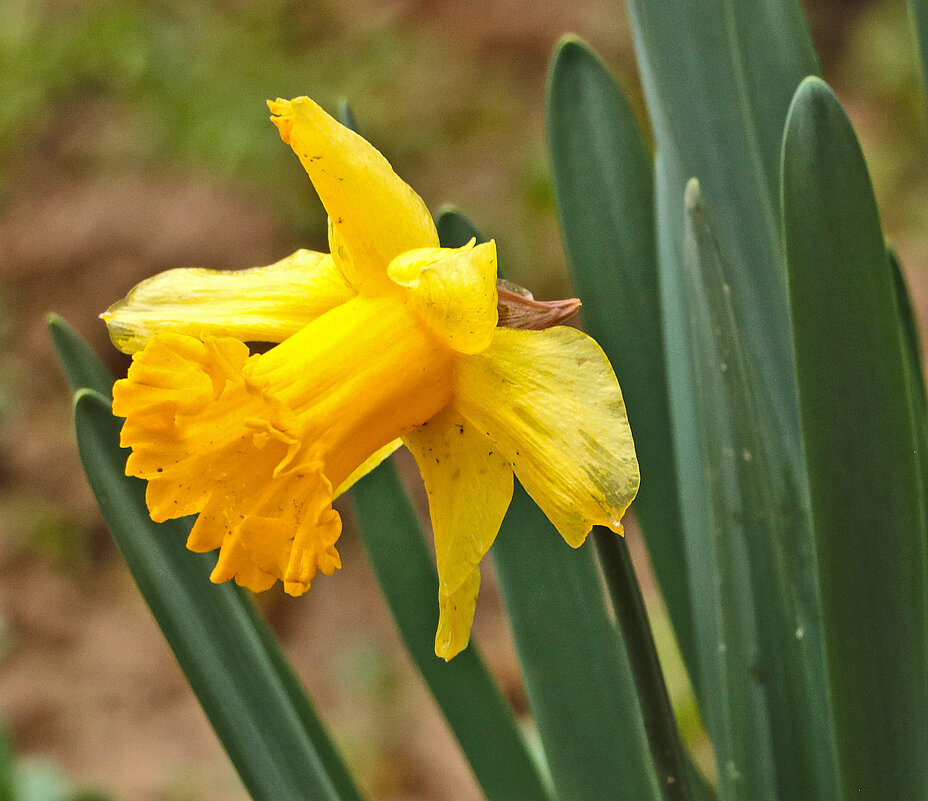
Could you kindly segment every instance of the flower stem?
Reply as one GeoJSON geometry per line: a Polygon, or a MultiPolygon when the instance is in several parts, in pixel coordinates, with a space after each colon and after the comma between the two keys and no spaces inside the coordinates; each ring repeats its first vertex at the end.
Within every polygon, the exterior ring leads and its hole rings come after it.
{"type": "Polygon", "coordinates": [[[646,732],[665,801],[691,801],[686,757],[664,679],[643,598],[625,538],[605,528],[595,527],[594,537],[608,588],[625,643],[637,688],[646,732]]]}

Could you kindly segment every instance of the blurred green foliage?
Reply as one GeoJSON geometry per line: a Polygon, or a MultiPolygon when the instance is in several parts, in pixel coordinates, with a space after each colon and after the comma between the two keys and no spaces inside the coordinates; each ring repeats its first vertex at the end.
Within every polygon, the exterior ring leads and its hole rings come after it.
{"type": "MultiPolygon", "coordinates": [[[[72,134],[80,135],[81,114],[112,116],[114,129],[93,145],[98,151],[79,155],[84,159],[112,162],[115,156],[149,165],[169,163],[196,165],[272,186],[288,212],[299,219],[311,195],[301,171],[292,169],[290,154],[268,135],[267,121],[255,99],[302,94],[314,89],[338,85],[347,93],[360,89],[341,79],[349,74],[375,81],[389,72],[383,66],[391,59],[412,56],[410,43],[401,31],[368,36],[353,31],[350,44],[326,3],[312,8],[278,0],[258,5],[100,0],[55,13],[35,3],[7,0],[0,6],[0,158],[11,160],[36,136],[67,152],[72,134]],[[349,69],[359,58],[369,67],[362,72],[349,69]]],[[[388,85],[366,87],[370,91],[389,93],[388,85]]]]}
{"type": "Polygon", "coordinates": [[[263,3],[157,0],[91,0],[54,6],[29,0],[0,0],[0,201],[11,196],[14,185],[32,179],[21,168],[38,158],[54,172],[103,174],[121,171],[186,169],[232,179],[275,204],[288,223],[294,243],[322,247],[325,242],[324,215],[308,181],[268,124],[263,99],[309,94],[333,112],[340,98],[351,97],[367,135],[435,207],[448,200],[483,209],[500,237],[505,233],[514,278],[532,274],[536,288],[566,294],[567,284],[558,249],[550,177],[546,166],[541,120],[526,121],[538,108],[537,98],[525,94],[526,77],[533,74],[540,87],[547,54],[505,48],[491,71],[475,58],[451,60],[448,48],[478,49],[467,31],[448,30],[439,35],[413,10],[359,0],[271,1],[263,3]],[[447,151],[452,142],[462,156],[437,164],[428,154],[447,151]],[[516,148],[503,148],[515,132],[524,138],[516,148]],[[506,199],[494,189],[505,180],[510,184],[506,199]]]}
{"type": "Polygon", "coordinates": [[[76,790],[65,772],[60,766],[49,760],[37,757],[22,757],[15,755],[8,731],[4,725],[0,722],[0,801],[109,801],[109,796],[94,791],[76,790]]]}

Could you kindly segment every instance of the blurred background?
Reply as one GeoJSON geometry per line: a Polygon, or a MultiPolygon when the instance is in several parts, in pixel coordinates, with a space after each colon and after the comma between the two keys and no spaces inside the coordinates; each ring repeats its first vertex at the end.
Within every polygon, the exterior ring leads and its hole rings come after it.
{"type": "MultiPolygon", "coordinates": [[[[58,372],[43,323],[48,311],[60,312],[122,375],[128,362],[111,348],[98,314],[141,279],[173,266],[246,267],[273,262],[301,246],[326,250],[324,216],[305,173],[268,120],[264,99],[309,94],[333,112],[339,99],[349,97],[361,129],[434,210],[452,202],[498,243],[507,275],[546,299],[571,293],[559,240],[544,137],[544,88],[548,57],[557,38],[569,30],[587,39],[611,68],[645,120],[625,13],[619,0],[473,0],[463,3],[422,0],[265,0],[0,0],[0,711],[14,746],[48,782],[68,778],[76,787],[100,789],[115,801],[207,801],[246,797],[109,539],[77,462],[66,383],[58,372]]],[[[258,598],[365,790],[382,801],[469,800],[481,797],[426,691],[403,654],[347,515],[340,548],[345,568],[296,601],[273,591],[258,598]]],[[[827,80],[837,89],[864,142],[888,236],[899,252],[922,320],[928,320],[928,167],[923,101],[904,0],[813,0],[806,5],[827,80]]],[[[517,712],[527,708],[499,599],[488,574],[477,613],[476,635],[517,712]]],[[[672,688],[687,715],[684,679],[671,675],[672,688]]],[[[628,529],[643,572],[648,569],[634,527],[628,529]]],[[[649,582],[661,642],[668,638],[649,582]]]]}

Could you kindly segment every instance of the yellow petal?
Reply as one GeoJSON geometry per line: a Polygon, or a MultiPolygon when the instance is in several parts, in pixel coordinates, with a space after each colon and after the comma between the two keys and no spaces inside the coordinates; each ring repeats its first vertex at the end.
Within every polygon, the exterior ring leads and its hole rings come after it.
{"type": "Polygon", "coordinates": [[[333,496],[338,497],[348,490],[358,481],[378,466],[403,445],[402,439],[396,439],[377,451],[349,475],[337,488],[333,496]]]}
{"type": "Polygon", "coordinates": [[[364,139],[338,122],[306,96],[290,100],[269,101],[268,105],[284,142],[290,144],[308,173],[329,216],[333,234],[333,256],[353,286],[360,292],[377,292],[389,288],[386,272],[387,265],[397,255],[411,249],[438,246],[438,236],[429,211],[420,197],[398,177],[386,159],[364,139]]]}
{"type": "Polygon", "coordinates": [[[477,353],[485,349],[493,338],[498,321],[497,262],[495,241],[473,246],[473,242],[459,249],[430,248],[410,251],[395,258],[388,268],[389,278],[406,289],[409,307],[449,346],[460,353],[477,353]]]}
{"type": "Polygon", "coordinates": [[[512,497],[513,477],[509,464],[489,438],[449,407],[403,438],[415,457],[426,487],[435,542],[439,582],[440,619],[435,645],[436,654],[448,660],[465,647],[468,643],[480,581],[479,563],[495,539],[512,497]]]}
{"type": "Polygon", "coordinates": [[[264,354],[250,356],[246,344],[228,337],[199,339],[179,333],[161,333],[133,357],[128,376],[114,386],[114,414],[125,418],[120,442],[132,450],[126,471],[149,482],[146,499],[155,520],[200,513],[187,545],[195,551],[221,550],[212,578],[220,582],[231,578],[252,589],[265,588],[273,577],[281,579],[287,592],[297,595],[307,590],[318,572],[329,574],[341,565],[335,545],[341,531],[341,519],[331,507],[334,486],[344,486],[371,466],[395,440],[434,416],[450,403],[455,358],[409,310],[398,295],[359,296],[339,305],[264,354]]]}
{"type": "Polygon", "coordinates": [[[619,385],[609,363],[599,346],[588,336],[572,328],[558,327],[542,331],[498,329],[490,347],[480,355],[460,357],[455,388],[455,405],[463,415],[491,437],[511,464],[521,483],[571,546],[578,547],[596,523],[622,533],[621,518],[638,491],[639,469],[619,385]]]}
{"type": "Polygon", "coordinates": [[[299,249],[288,257],[272,265],[237,271],[219,271],[196,268],[184,268],[168,270],[140,283],[122,300],[113,305],[102,315],[115,346],[127,354],[139,351],[157,334],[168,331],[186,334],[202,339],[211,335],[226,335],[243,341],[280,342],[326,311],[348,300],[355,294],[329,255],[299,249]]]}
{"type": "Polygon", "coordinates": [[[480,569],[474,569],[461,585],[450,591],[444,586],[439,586],[439,620],[435,640],[435,654],[448,662],[468,645],[481,581],[480,569]]]}

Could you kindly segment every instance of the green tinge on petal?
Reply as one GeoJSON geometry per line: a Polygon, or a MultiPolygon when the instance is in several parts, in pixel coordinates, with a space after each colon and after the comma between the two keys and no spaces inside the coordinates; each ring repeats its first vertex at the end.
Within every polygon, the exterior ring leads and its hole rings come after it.
{"type": "Polygon", "coordinates": [[[622,533],[621,519],[638,490],[639,469],[619,385],[608,360],[593,339],[572,328],[558,327],[542,331],[498,329],[489,348],[479,355],[460,357],[455,390],[455,405],[465,417],[489,435],[512,466],[521,483],[570,545],[578,548],[594,525],[603,525],[622,533]]]}
{"type": "Polygon", "coordinates": [[[459,249],[432,248],[419,249],[402,254],[392,261],[388,269],[389,278],[406,289],[408,306],[443,340],[457,352],[469,354],[478,353],[488,347],[494,336],[498,320],[497,261],[495,241],[473,246],[473,242],[459,249]]]}
{"type": "Polygon", "coordinates": [[[268,104],[283,140],[291,146],[306,170],[329,216],[334,238],[340,247],[333,247],[333,255],[352,285],[361,293],[379,292],[388,287],[386,268],[395,256],[412,249],[439,246],[438,237],[433,220],[424,202],[394,171],[384,156],[359,135],[342,125],[308,97],[301,97],[288,101],[279,99],[268,104]]]}
{"type": "Polygon", "coordinates": [[[508,462],[486,435],[449,407],[403,438],[419,465],[427,493],[435,543],[439,583],[440,623],[436,638],[436,654],[449,660],[468,644],[479,585],[479,564],[495,539],[512,497],[514,476],[508,462]]]}
{"type": "Polygon", "coordinates": [[[182,333],[202,339],[208,336],[228,336],[242,341],[281,342],[326,311],[350,299],[355,294],[329,255],[299,249],[288,257],[272,265],[236,271],[220,271],[197,268],[179,268],[160,273],[134,287],[125,298],[112,306],[102,315],[116,347],[127,354],[140,351],[155,335],[166,332],[182,333]]]}

